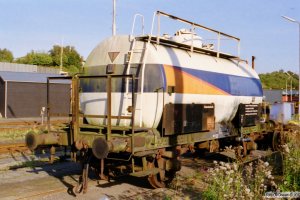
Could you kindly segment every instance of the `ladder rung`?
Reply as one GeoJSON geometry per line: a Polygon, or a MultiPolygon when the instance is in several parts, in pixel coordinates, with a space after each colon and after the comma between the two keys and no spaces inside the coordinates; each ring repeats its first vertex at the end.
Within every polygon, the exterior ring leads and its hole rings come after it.
{"type": "Polygon", "coordinates": [[[140,49],[135,49],[131,51],[134,53],[142,53],[144,51],[140,49]]]}
{"type": "MultiPolygon", "coordinates": [[[[139,77],[135,77],[132,79],[136,79],[134,80],[138,79],[137,80],[140,79],[139,77]]],[[[133,78],[131,77],[127,77],[127,79],[131,79],[133,78]]]]}
{"type": "Polygon", "coordinates": [[[145,50],[147,48],[142,48],[140,49],[136,48],[131,50],[145,50]]]}

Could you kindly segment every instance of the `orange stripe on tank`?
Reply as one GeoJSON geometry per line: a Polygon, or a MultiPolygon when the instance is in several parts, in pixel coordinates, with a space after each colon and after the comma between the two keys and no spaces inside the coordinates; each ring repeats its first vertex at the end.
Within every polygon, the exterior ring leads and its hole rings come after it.
{"type": "Polygon", "coordinates": [[[221,95],[230,95],[230,94],[207,82],[202,80],[197,77],[185,72],[175,68],[173,66],[167,65],[163,65],[164,67],[166,78],[167,86],[175,86],[175,93],[181,93],[198,94],[202,94],[221,95]]]}

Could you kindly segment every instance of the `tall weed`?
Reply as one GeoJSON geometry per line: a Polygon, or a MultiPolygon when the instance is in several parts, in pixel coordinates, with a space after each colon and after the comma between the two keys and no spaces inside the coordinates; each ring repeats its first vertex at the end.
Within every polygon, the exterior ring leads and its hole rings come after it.
{"type": "Polygon", "coordinates": [[[203,193],[203,198],[209,200],[222,200],[245,199],[249,200],[254,199],[262,199],[266,191],[275,190],[278,188],[274,181],[274,178],[271,174],[271,168],[268,162],[265,162],[259,159],[257,162],[246,164],[248,165],[240,165],[237,163],[233,163],[215,162],[215,167],[209,170],[209,174],[207,182],[208,187],[203,193]]]}
{"type": "Polygon", "coordinates": [[[299,129],[297,130],[291,131],[286,135],[287,143],[284,145],[282,145],[283,159],[283,183],[279,186],[282,191],[300,191],[300,140],[299,142],[300,136],[299,129]]]}

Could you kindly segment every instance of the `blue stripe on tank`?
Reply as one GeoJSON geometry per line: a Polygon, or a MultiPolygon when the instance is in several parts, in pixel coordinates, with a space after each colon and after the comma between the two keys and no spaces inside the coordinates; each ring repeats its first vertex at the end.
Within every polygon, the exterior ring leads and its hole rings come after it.
{"type": "Polygon", "coordinates": [[[175,67],[176,68],[194,76],[211,84],[232,95],[237,96],[263,96],[263,92],[261,83],[259,79],[255,78],[238,76],[219,73],[206,71],[187,68],[175,67]]]}
{"type": "Polygon", "coordinates": [[[161,63],[159,66],[162,76],[163,81],[162,79],[164,91],[168,90],[167,89],[167,83],[166,76],[165,72],[164,67],[161,63]]]}

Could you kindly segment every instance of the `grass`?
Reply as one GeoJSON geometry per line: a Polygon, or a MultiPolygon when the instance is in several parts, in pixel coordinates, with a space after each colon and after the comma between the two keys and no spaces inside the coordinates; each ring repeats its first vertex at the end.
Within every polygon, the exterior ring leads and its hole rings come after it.
{"type": "Polygon", "coordinates": [[[4,142],[9,141],[15,142],[13,141],[17,140],[20,140],[25,139],[25,135],[30,131],[34,131],[33,130],[32,128],[28,129],[19,130],[21,129],[14,130],[14,129],[1,130],[0,133],[0,141],[6,141],[4,142]]]}
{"type": "Polygon", "coordinates": [[[299,130],[300,129],[289,132],[286,138],[287,138],[287,142],[286,144],[282,146],[283,152],[283,177],[282,182],[279,186],[281,191],[300,191],[300,139],[300,135],[299,130]]]}
{"type": "Polygon", "coordinates": [[[288,122],[291,124],[292,124],[300,126],[299,115],[300,114],[295,114],[296,115],[293,115],[292,119],[288,122]]]}
{"type": "Polygon", "coordinates": [[[24,142],[26,134],[30,132],[36,133],[40,133],[41,131],[40,129],[34,128],[28,128],[24,129],[0,129],[0,140],[3,144],[4,141],[5,143],[10,142],[22,141],[23,140],[24,142]]]}

